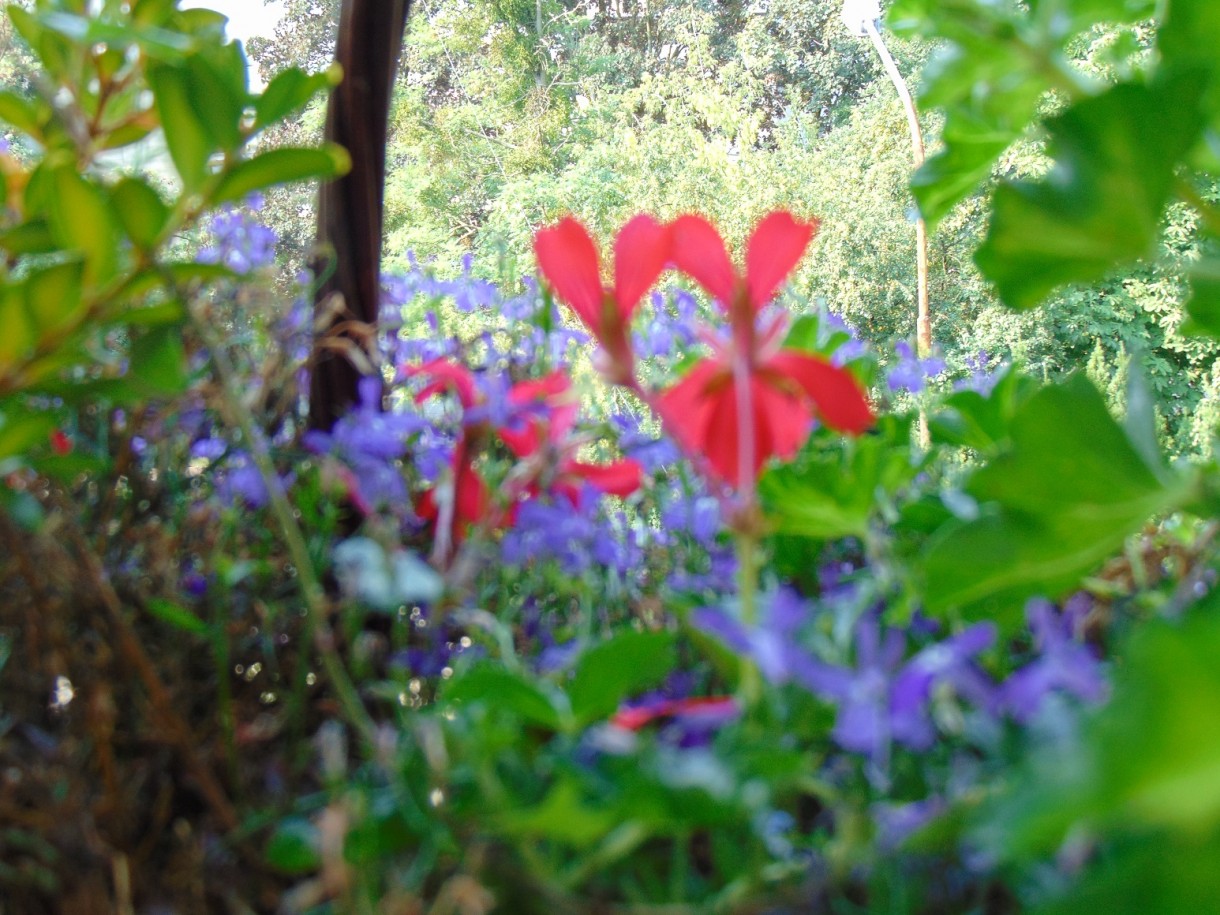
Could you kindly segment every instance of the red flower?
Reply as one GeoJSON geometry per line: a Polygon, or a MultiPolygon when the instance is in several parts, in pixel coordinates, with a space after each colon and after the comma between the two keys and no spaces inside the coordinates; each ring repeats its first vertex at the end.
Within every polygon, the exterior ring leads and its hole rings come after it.
{"type": "Polygon", "coordinates": [[[634,706],[623,706],[610,718],[610,724],[621,729],[636,732],[653,723],[681,716],[694,716],[726,721],[741,713],[736,698],[724,696],[671,699],[662,699],[634,706]]]}
{"type": "Polygon", "coordinates": [[[59,456],[64,456],[68,454],[72,451],[73,446],[71,438],[61,430],[55,429],[50,436],[50,441],[51,447],[54,453],[59,456]]]}
{"type": "Polygon", "coordinates": [[[873,415],[862,390],[850,374],[817,356],[780,348],[787,324],[784,314],[772,319],[758,332],[757,313],[768,303],[802,257],[817,228],[817,223],[799,221],[782,210],[761,220],[748,242],[745,276],[735,271],[719,233],[704,219],[695,215],[682,216],[670,226],[674,264],[701,284],[728,312],[732,330],[731,339],[712,341],[714,351],[656,401],[659,412],[686,450],[703,456],[714,473],[726,483],[745,489],[754,483],[764,463],[771,457],[791,458],[805,439],[814,415],[833,428],[858,435],[873,423],[873,415]]]}
{"type": "MultiPolygon", "coordinates": [[[[419,517],[435,526],[438,555],[446,558],[449,543],[460,543],[469,526],[482,521],[487,515],[490,504],[490,495],[486,484],[474,469],[472,450],[464,431],[456,442],[450,464],[452,490],[443,506],[437,498],[436,489],[424,493],[416,510],[419,517]],[[442,515],[448,514],[447,523],[442,515]]],[[[479,398],[474,376],[466,367],[448,360],[437,359],[417,368],[403,369],[406,374],[427,376],[433,380],[416,395],[416,401],[421,402],[441,391],[453,389],[466,412],[478,404],[479,398]]]]}
{"type": "Polygon", "coordinates": [[[546,408],[546,414],[527,418],[520,428],[500,428],[500,437],[514,454],[522,460],[541,460],[546,462],[541,481],[546,489],[563,494],[574,506],[578,505],[581,489],[587,484],[604,493],[625,497],[639,489],[643,470],[635,460],[626,459],[600,465],[580,461],[574,457],[583,442],[571,434],[575,425],[578,403],[565,376],[556,372],[539,381],[516,384],[508,396],[511,402],[522,407],[537,403],[546,408]]]}
{"type": "Polygon", "coordinates": [[[599,368],[615,383],[629,383],[633,376],[633,361],[628,332],[632,314],[641,299],[665,268],[670,258],[669,229],[647,215],[638,215],[623,227],[616,238],[614,254],[614,286],[603,285],[598,254],[592,238],[582,224],[572,217],[566,217],[554,226],[540,230],[535,237],[535,251],[540,270],[558,297],[576,313],[602,347],[607,361],[599,368]]]}

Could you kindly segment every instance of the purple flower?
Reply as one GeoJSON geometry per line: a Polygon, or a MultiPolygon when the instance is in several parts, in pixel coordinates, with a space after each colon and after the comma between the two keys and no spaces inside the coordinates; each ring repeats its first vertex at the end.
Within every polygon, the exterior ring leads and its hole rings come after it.
{"type": "Polygon", "coordinates": [[[825,316],[824,325],[832,341],[837,337],[844,337],[835,348],[831,354],[830,358],[833,365],[841,367],[852,361],[865,355],[867,351],[865,344],[857,338],[855,329],[840,316],[828,311],[825,316]]]}
{"type": "Polygon", "coordinates": [[[762,596],[758,623],[748,627],[722,608],[700,608],[691,613],[691,622],[697,628],[721,641],[740,655],[751,658],[768,681],[778,685],[794,680],[817,690],[837,688],[842,679],[834,668],[816,659],[797,645],[796,632],[810,616],[810,608],[794,590],[782,588],[762,596]]]}
{"type": "Polygon", "coordinates": [[[610,423],[618,438],[618,444],[624,454],[640,463],[646,473],[653,474],[670,465],[677,463],[681,458],[681,452],[673,441],[667,437],[651,435],[642,428],[639,417],[628,413],[621,413],[611,416],[610,423]]]}
{"type": "Polygon", "coordinates": [[[881,802],[872,805],[871,812],[876,829],[876,840],[879,847],[888,850],[892,850],[897,848],[910,837],[924,828],[946,811],[948,805],[941,797],[931,797],[923,800],[903,803],[881,802]]]}
{"type": "Polygon", "coordinates": [[[856,625],[856,669],[833,668],[833,675],[823,674],[820,681],[805,684],[815,693],[840,705],[832,736],[843,748],[866,755],[880,766],[888,759],[890,743],[896,741],[915,751],[929,749],[936,738],[928,707],[934,690],[943,683],[978,706],[990,709],[994,703],[990,683],[974,663],[975,656],[993,644],[996,636],[994,625],[982,622],[944,641],[927,646],[904,664],[906,633],[894,627],[884,631],[875,615],[864,616],[856,625]]]}
{"type": "Polygon", "coordinates": [[[209,227],[214,239],[213,245],[199,252],[197,260],[202,263],[222,264],[237,273],[243,274],[274,264],[276,244],[279,238],[274,230],[256,220],[252,214],[262,208],[262,199],[256,196],[249,199],[245,210],[226,207],[212,219],[209,227]]]}
{"type": "Polygon", "coordinates": [[[974,391],[985,397],[989,396],[1002,375],[1003,365],[999,365],[994,369],[989,369],[989,357],[986,351],[980,351],[976,356],[966,358],[965,367],[970,374],[965,378],[955,382],[954,390],[969,390],[974,391]]]}
{"type": "Polygon", "coordinates": [[[1034,600],[1027,605],[1026,611],[1039,656],[1021,669],[1014,672],[1002,686],[1002,704],[1018,722],[1027,723],[1035,717],[1051,694],[1064,693],[1090,704],[1100,703],[1109,695],[1109,684],[1102,665],[1089,648],[1075,637],[1076,624],[1087,608],[1081,600],[1069,601],[1062,614],[1058,614],[1048,601],[1034,600]]]}
{"type": "Polygon", "coordinates": [[[215,489],[218,500],[225,504],[236,504],[241,501],[251,508],[263,508],[269,501],[269,495],[262,477],[254,462],[246,452],[239,451],[231,454],[220,470],[216,471],[215,489]]]}
{"type": "Polygon", "coordinates": [[[909,344],[905,341],[899,341],[895,346],[895,351],[899,359],[887,374],[887,384],[893,392],[908,391],[914,395],[924,391],[928,379],[943,372],[945,368],[943,360],[934,358],[920,359],[914,354],[909,344]]]}
{"type": "Polygon", "coordinates": [[[589,485],[582,490],[577,506],[564,499],[530,499],[519,506],[513,528],[506,532],[501,544],[501,559],[511,565],[524,566],[532,562],[555,561],[566,574],[576,577],[596,567],[625,578],[642,563],[642,553],[636,536],[623,515],[613,520],[600,514],[601,494],[589,485]]]}

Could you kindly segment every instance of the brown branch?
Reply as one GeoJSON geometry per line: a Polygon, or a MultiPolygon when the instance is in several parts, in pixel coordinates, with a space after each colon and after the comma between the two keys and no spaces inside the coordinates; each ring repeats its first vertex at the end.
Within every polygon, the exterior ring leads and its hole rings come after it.
{"type": "MultiPolygon", "coordinates": [[[[385,167],[391,96],[409,8],[409,0],[344,0],[341,11],[336,59],[344,71],[343,81],[330,96],[325,138],[344,146],[351,155],[352,169],[346,176],[323,186],[319,196],[318,230],[319,251],[334,258],[334,269],[316,291],[315,306],[320,318],[315,340],[322,340],[337,333],[333,316],[322,317],[332,294],[341,295],[348,315],[376,329],[379,311],[385,167]]],[[[310,396],[310,426],[326,430],[357,400],[361,374],[353,363],[328,346],[315,349],[310,396]]]]}

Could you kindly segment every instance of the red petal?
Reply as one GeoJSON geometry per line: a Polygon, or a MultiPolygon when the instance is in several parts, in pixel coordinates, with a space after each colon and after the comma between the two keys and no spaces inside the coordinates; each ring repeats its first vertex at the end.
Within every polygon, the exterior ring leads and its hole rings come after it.
{"type": "Polygon", "coordinates": [[[592,239],[581,223],[571,217],[566,217],[553,227],[542,229],[536,233],[534,248],[540,270],[559,298],[572,308],[590,330],[597,334],[600,330],[600,316],[604,294],[597,251],[592,239]]]}
{"type": "Polygon", "coordinates": [[[766,362],[766,369],[799,385],[813,402],[820,417],[828,425],[840,431],[858,434],[872,427],[874,416],[862,389],[851,374],[844,369],[836,367],[818,357],[790,350],[783,350],[766,362]]]}
{"type": "Polygon", "coordinates": [[[565,461],[560,470],[564,475],[578,477],[602,492],[625,498],[639,489],[642,481],[643,473],[641,465],[629,458],[603,465],[598,465],[575,461],[565,461]]]}
{"type": "Polygon", "coordinates": [[[746,263],[747,284],[751,303],[757,309],[768,303],[802,258],[818,226],[817,222],[799,222],[787,211],[777,211],[764,218],[756,227],[748,243],[746,263]]]}
{"type": "Polygon", "coordinates": [[[756,475],[766,461],[773,456],[785,460],[792,457],[808,437],[812,418],[810,412],[799,399],[766,383],[765,378],[755,378],[754,383],[754,417],[756,432],[757,456],[755,468],[756,475]]]}
{"type": "Polygon", "coordinates": [[[519,430],[506,427],[498,429],[498,434],[507,447],[519,458],[529,457],[537,453],[541,446],[541,438],[538,421],[524,422],[519,430]]]}
{"type": "Polygon", "coordinates": [[[682,447],[692,454],[700,454],[704,451],[706,430],[714,402],[709,395],[732,378],[726,369],[719,363],[711,359],[705,359],[700,362],[678,382],[659,396],[657,400],[657,409],[668,428],[682,447]]]}
{"type": "Polygon", "coordinates": [[[668,227],[662,225],[650,216],[642,214],[633,218],[620,230],[615,243],[615,299],[618,306],[622,323],[627,324],[634,309],[642,297],[653,285],[670,260],[670,233],[668,227]]]}
{"type": "Polygon", "coordinates": [[[726,307],[731,305],[736,295],[738,276],[729,258],[724,242],[714,227],[703,217],[688,214],[680,217],[670,225],[673,264],[680,270],[692,277],[715,299],[726,307]]]}
{"type": "Polygon", "coordinates": [[[455,390],[463,407],[467,409],[474,405],[477,399],[477,389],[473,373],[465,366],[446,359],[437,359],[418,367],[405,367],[401,370],[410,377],[420,375],[434,379],[414,397],[417,403],[421,403],[437,392],[451,387],[455,390]]]}
{"type": "Polygon", "coordinates": [[[734,383],[730,383],[715,394],[707,420],[702,451],[709,465],[723,481],[734,488],[740,484],[740,460],[741,448],[739,442],[740,427],[737,406],[737,396],[734,383]]]}
{"type": "Polygon", "coordinates": [[[471,464],[467,461],[458,470],[455,483],[454,534],[459,540],[465,533],[468,526],[482,520],[486,513],[490,502],[488,489],[471,464]]]}

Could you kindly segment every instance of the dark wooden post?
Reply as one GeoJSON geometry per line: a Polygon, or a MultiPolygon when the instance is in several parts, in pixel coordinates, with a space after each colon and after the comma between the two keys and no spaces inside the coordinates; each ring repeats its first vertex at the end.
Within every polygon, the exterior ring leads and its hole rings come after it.
{"type": "Polygon", "coordinates": [[[368,344],[375,336],[380,298],[380,266],[382,250],[384,187],[389,108],[411,0],[342,0],[336,56],[345,76],[329,100],[325,137],[348,149],[353,165],[347,176],[323,186],[320,192],[318,218],[319,262],[315,265],[322,280],[314,300],[317,323],[311,381],[309,422],[312,428],[327,430],[356,401],[361,372],[345,353],[357,346],[375,359],[375,348],[368,344]]]}

